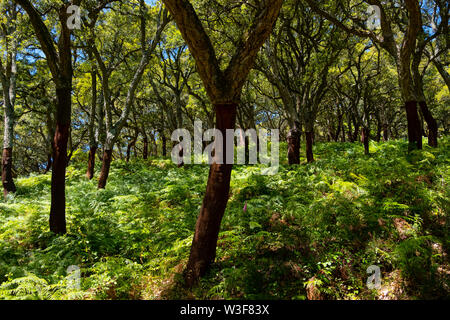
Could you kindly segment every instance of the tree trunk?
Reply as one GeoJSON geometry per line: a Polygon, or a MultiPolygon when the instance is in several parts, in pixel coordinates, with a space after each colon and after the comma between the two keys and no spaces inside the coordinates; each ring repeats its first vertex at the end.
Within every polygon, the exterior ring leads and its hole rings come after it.
{"type": "Polygon", "coordinates": [[[408,131],[409,149],[410,151],[414,149],[422,149],[422,140],[421,127],[417,109],[417,101],[409,101],[405,103],[405,107],[407,116],[408,131]]]}
{"type": "Polygon", "coordinates": [[[295,124],[293,128],[290,130],[287,138],[288,148],[288,159],[289,165],[301,164],[300,163],[300,138],[301,136],[300,131],[299,124],[295,124]]]}
{"type": "Polygon", "coordinates": [[[13,180],[12,171],[12,162],[13,156],[12,152],[13,148],[14,130],[14,108],[11,103],[7,102],[5,98],[4,101],[5,103],[4,122],[3,153],[2,154],[2,183],[5,197],[10,193],[16,192],[16,187],[13,180]]]}
{"type": "Polygon", "coordinates": [[[306,134],[306,154],[308,163],[310,163],[314,162],[313,149],[313,132],[311,131],[307,131],[306,134]]]}
{"type": "Polygon", "coordinates": [[[12,173],[12,148],[5,148],[3,149],[2,160],[2,182],[4,190],[4,194],[5,198],[11,191],[12,193],[16,192],[16,187],[13,180],[12,173]]]}
{"type": "MultiPolygon", "coordinates": [[[[91,107],[89,117],[88,132],[89,130],[89,140],[90,150],[89,154],[87,171],[86,175],[89,180],[93,179],[95,168],[95,155],[98,147],[97,140],[96,141],[94,126],[95,128],[95,121],[97,109],[97,73],[95,67],[91,73],[91,82],[92,96],[91,107]]],[[[93,59],[91,56],[90,58],[92,61],[93,59]]]]}
{"type": "Polygon", "coordinates": [[[185,273],[186,284],[191,287],[206,271],[209,266],[214,262],[216,255],[216,247],[222,219],[225,211],[229,196],[231,173],[233,165],[225,163],[227,138],[226,129],[235,129],[236,113],[237,105],[233,103],[227,104],[215,105],[216,117],[216,128],[222,132],[224,140],[223,157],[225,164],[219,164],[213,163],[210,168],[206,191],[203,202],[197,222],[189,259],[185,273]]]}
{"type": "Polygon", "coordinates": [[[102,166],[99,179],[98,185],[98,189],[105,189],[107,181],[109,174],[110,167],[112,159],[112,149],[105,149],[103,155],[102,166]]]}
{"type": "Polygon", "coordinates": [[[338,123],[336,131],[334,136],[333,139],[336,142],[340,141],[339,140],[340,133],[342,128],[342,124],[343,120],[342,121],[343,116],[339,114],[338,117],[338,123]]]}
{"type": "Polygon", "coordinates": [[[144,141],[143,152],[143,159],[146,160],[148,159],[148,137],[146,136],[144,136],[143,143],[144,141]]]}
{"type": "Polygon", "coordinates": [[[348,137],[349,141],[353,143],[354,142],[355,142],[353,135],[352,128],[352,123],[350,117],[348,119],[348,137]]]}
{"type": "Polygon", "coordinates": [[[162,156],[165,157],[167,156],[167,139],[165,135],[163,134],[161,135],[162,141],[162,156]]]}
{"type": "Polygon", "coordinates": [[[131,150],[134,146],[136,142],[136,138],[135,138],[128,144],[127,148],[126,159],[127,164],[129,162],[131,154],[131,150]]]}
{"type": "Polygon", "coordinates": [[[64,88],[56,89],[57,99],[57,105],[56,126],[55,135],[53,143],[53,164],[51,184],[51,198],[50,223],[50,230],[57,234],[66,234],[65,205],[65,179],[67,160],[67,148],[69,136],[71,117],[71,87],[68,88],[64,88]]]}
{"type": "Polygon", "coordinates": [[[382,126],[381,121],[378,121],[377,128],[377,133],[375,141],[380,142],[381,140],[382,133],[383,129],[382,126]]]}
{"type": "Polygon", "coordinates": [[[364,127],[362,130],[361,135],[361,139],[364,145],[365,156],[370,154],[369,147],[369,138],[370,133],[369,129],[364,127]]]}
{"type": "Polygon", "coordinates": [[[346,134],[345,125],[343,122],[342,127],[342,131],[341,142],[344,142],[345,144],[346,140],[346,134]]]}
{"type": "Polygon", "coordinates": [[[437,147],[438,145],[438,126],[436,121],[430,111],[427,105],[426,101],[420,101],[419,104],[423,116],[427,124],[428,128],[428,142],[429,146],[433,147],[437,147]]]}
{"type": "Polygon", "coordinates": [[[97,145],[91,145],[90,147],[87,172],[86,177],[90,180],[94,177],[95,163],[95,158],[97,149],[97,145]]]}
{"type": "Polygon", "coordinates": [[[383,137],[384,141],[388,141],[389,139],[389,128],[388,124],[385,123],[383,126],[383,137]]]}
{"type": "Polygon", "coordinates": [[[358,141],[359,131],[360,133],[360,123],[355,120],[357,119],[354,119],[353,122],[354,122],[354,126],[353,141],[358,141]]]}
{"type": "Polygon", "coordinates": [[[153,153],[152,151],[152,153],[154,157],[157,157],[158,156],[158,152],[157,143],[156,135],[152,135],[153,153]]]}

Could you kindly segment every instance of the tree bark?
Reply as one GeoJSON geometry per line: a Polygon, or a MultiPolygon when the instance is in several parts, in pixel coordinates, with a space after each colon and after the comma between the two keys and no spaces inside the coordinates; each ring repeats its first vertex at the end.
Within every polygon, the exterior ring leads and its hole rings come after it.
{"type": "Polygon", "coordinates": [[[10,193],[16,192],[16,187],[13,180],[12,171],[12,162],[13,156],[12,152],[13,148],[14,128],[14,107],[8,102],[5,107],[4,128],[4,138],[2,158],[2,182],[4,194],[5,197],[10,193]]]}
{"type": "MultiPolygon", "coordinates": [[[[206,191],[203,202],[197,222],[189,259],[185,273],[186,282],[190,287],[199,277],[203,276],[209,266],[214,262],[216,255],[216,247],[221,223],[226,207],[229,195],[232,164],[220,164],[213,163],[210,168],[206,191]]],[[[235,129],[236,114],[237,104],[231,103],[229,104],[219,104],[215,105],[216,117],[216,128],[222,132],[224,140],[223,157],[225,163],[227,138],[226,129],[235,129]]]]}
{"type": "Polygon", "coordinates": [[[146,160],[148,159],[148,137],[144,137],[143,155],[143,159],[146,160]]]}
{"type": "Polygon", "coordinates": [[[128,163],[130,159],[131,154],[131,150],[135,145],[137,138],[133,138],[133,140],[129,143],[127,147],[126,162],[128,163]]]}
{"type": "Polygon", "coordinates": [[[358,138],[360,130],[360,123],[355,119],[357,118],[353,117],[354,128],[353,137],[353,142],[358,141],[358,138]]]}
{"type": "Polygon", "coordinates": [[[98,189],[105,189],[107,182],[107,181],[109,174],[110,167],[112,159],[112,149],[105,149],[103,154],[102,165],[98,185],[98,189]]]}
{"type": "Polygon", "coordinates": [[[434,147],[438,147],[438,126],[436,121],[432,115],[427,105],[426,101],[420,101],[419,104],[423,116],[428,126],[428,142],[429,146],[434,147]]]}
{"type": "Polygon", "coordinates": [[[50,230],[57,234],[62,234],[66,233],[65,206],[65,178],[67,159],[67,147],[68,143],[71,119],[71,87],[63,89],[56,89],[57,99],[57,105],[56,126],[55,135],[53,143],[53,162],[51,186],[51,198],[50,223],[50,230]]]}
{"type": "Polygon", "coordinates": [[[94,175],[95,167],[95,158],[97,149],[97,145],[93,145],[90,147],[88,163],[87,174],[86,175],[89,180],[93,179],[94,175]]]}
{"type": "Polygon", "coordinates": [[[2,182],[4,190],[4,194],[5,198],[8,194],[9,193],[13,192],[12,193],[16,192],[16,187],[13,180],[12,171],[12,148],[5,148],[3,149],[2,160],[2,182]]]}
{"type": "MultiPolygon", "coordinates": [[[[95,156],[98,146],[97,140],[95,136],[95,131],[94,129],[95,125],[95,121],[97,109],[97,73],[95,67],[91,74],[91,78],[92,96],[91,107],[90,111],[88,128],[89,134],[89,140],[90,150],[89,154],[87,171],[86,175],[89,180],[93,179],[95,168],[95,156]]],[[[93,59],[91,56],[90,58],[92,61],[93,59]]]]}
{"type": "Polygon", "coordinates": [[[389,139],[389,128],[388,124],[385,123],[383,126],[383,137],[384,141],[388,141],[389,139]]]}
{"type": "Polygon", "coordinates": [[[370,133],[369,129],[364,127],[362,130],[361,134],[361,138],[362,142],[363,142],[365,155],[369,155],[370,154],[369,147],[369,142],[370,136],[369,138],[370,133]]]}
{"type": "Polygon", "coordinates": [[[301,135],[300,130],[301,130],[300,126],[297,122],[289,132],[287,139],[288,147],[288,161],[289,165],[293,165],[300,164],[300,155],[301,135]]]}
{"type": "MultiPolygon", "coordinates": [[[[196,63],[197,70],[210,100],[215,107],[217,128],[223,132],[224,140],[224,146],[226,146],[226,129],[235,129],[236,111],[242,92],[242,88],[255,61],[260,48],[269,36],[279,15],[283,0],[273,0],[261,3],[261,10],[257,11],[251,28],[242,34],[235,51],[226,69],[222,71],[211,41],[193,7],[188,0],[162,0],[173,16],[183,38],[189,47],[190,52],[193,56],[196,63]]],[[[205,195],[196,227],[189,260],[185,272],[185,278],[187,286],[192,286],[215,260],[217,240],[221,222],[226,206],[229,194],[232,164],[215,164],[211,166],[205,195]]],[[[224,148],[224,161],[226,158],[226,148],[224,148]]]]}
{"type": "Polygon", "coordinates": [[[163,157],[166,157],[167,155],[167,139],[165,135],[163,134],[161,135],[162,141],[162,153],[163,157]]]}
{"type": "Polygon", "coordinates": [[[314,135],[313,131],[306,131],[305,136],[306,134],[306,154],[308,163],[310,163],[314,162],[313,149],[313,145],[314,141],[313,140],[313,135],[314,135]]]}
{"type": "Polygon", "coordinates": [[[376,142],[380,142],[381,140],[382,133],[383,129],[382,125],[381,120],[378,120],[377,125],[377,132],[375,140],[376,142]]]}
{"type": "Polygon", "coordinates": [[[407,116],[408,132],[409,150],[418,149],[422,149],[422,140],[421,127],[417,109],[417,101],[409,101],[405,103],[405,107],[407,116]]]}
{"type": "Polygon", "coordinates": [[[352,125],[352,121],[349,115],[348,120],[348,140],[353,143],[354,142],[355,142],[353,138],[352,125]]]}
{"type": "Polygon", "coordinates": [[[13,180],[12,171],[13,148],[14,144],[15,108],[17,77],[17,62],[18,40],[11,36],[16,29],[16,21],[17,15],[16,4],[12,2],[8,2],[5,8],[2,8],[2,15],[5,14],[5,23],[2,24],[2,29],[1,36],[6,53],[5,67],[2,62],[3,56],[0,57],[0,83],[2,87],[4,111],[4,129],[3,142],[2,165],[2,182],[5,199],[8,194],[17,190],[13,180]]]}

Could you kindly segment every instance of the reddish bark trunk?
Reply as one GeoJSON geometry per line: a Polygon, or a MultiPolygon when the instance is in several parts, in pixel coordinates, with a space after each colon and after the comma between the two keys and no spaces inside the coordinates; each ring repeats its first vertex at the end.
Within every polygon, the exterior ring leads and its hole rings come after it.
{"type": "Polygon", "coordinates": [[[98,189],[105,189],[107,182],[108,177],[111,163],[112,159],[112,150],[104,150],[102,162],[102,166],[99,178],[98,187],[98,189]]]}
{"type": "Polygon", "coordinates": [[[5,148],[3,149],[2,160],[2,182],[4,190],[4,194],[5,198],[8,194],[8,193],[12,193],[16,192],[16,187],[13,180],[12,171],[12,148],[5,148]]]}
{"type": "Polygon", "coordinates": [[[65,203],[65,177],[67,161],[67,148],[70,131],[71,105],[71,88],[67,88],[65,89],[57,89],[56,91],[58,102],[57,108],[55,136],[53,142],[53,161],[52,168],[51,191],[51,203],[50,218],[49,222],[51,231],[57,234],[66,234],[65,203]]]}
{"type": "MultiPolygon", "coordinates": [[[[214,262],[216,255],[216,247],[222,219],[225,211],[229,196],[231,173],[233,164],[219,164],[213,163],[210,168],[206,191],[203,202],[197,222],[189,259],[185,273],[185,278],[187,286],[192,286],[206,271],[210,265],[214,262]]],[[[227,104],[225,105],[215,105],[216,117],[216,127],[222,132],[224,139],[223,158],[225,163],[227,138],[226,129],[235,129],[236,114],[237,104],[227,104]]]]}
{"type": "Polygon", "coordinates": [[[405,103],[405,107],[407,116],[408,132],[409,150],[416,149],[422,149],[422,140],[421,127],[417,107],[417,101],[409,101],[405,103]]]}
{"type": "Polygon", "coordinates": [[[309,131],[307,131],[306,134],[306,152],[308,164],[314,162],[313,149],[313,132],[309,131]]]}
{"type": "Polygon", "coordinates": [[[288,148],[288,159],[289,165],[301,164],[300,163],[300,134],[299,130],[297,126],[294,126],[294,128],[290,130],[290,131],[287,138],[288,148]]]}
{"type": "Polygon", "coordinates": [[[421,110],[423,116],[428,126],[428,142],[429,146],[433,147],[437,147],[438,145],[438,126],[436,121],[432,115],[425,101],[424,101],[419,102],[419,103],[421,110]]]}
{"type": "Polygon", "coordinates": [[[95,159],[97,148],[97,146],[91,146],[90,149],[88,162],[88,166],[86,175],[89,180],[90,180],[93,178],[95,169],[95,159]]]}

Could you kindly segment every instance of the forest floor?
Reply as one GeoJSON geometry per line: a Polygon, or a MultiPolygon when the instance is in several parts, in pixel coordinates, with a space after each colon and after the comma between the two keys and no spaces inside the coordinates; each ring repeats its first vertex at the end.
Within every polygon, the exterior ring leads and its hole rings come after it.
{"type": "Polygon", "coordinates": [[[208,173],[208,166],[190,165],[178,169],[169,159],[134,160],[129,163],[114,160],[106,190],[96,190],[96,180],[89,181],[85,178],[86,154],[77,152],[67,171],[67,209],[68,235],[54,236],[48,230],[51,174],[17,178],[17,194],[0,203],[0,299],[340,299],[437,299],[450,297],[449,228],[450,189],[448,185],[450,174],[450,138],[443,138],[438,149],[425,148],[408,155],[406,142],[370,143],[371,156],[364,156],[362,145],[347,143],[320,143],[315,146],[316,163],[290,167],[283,163],[275,176],[262,176],[257,166],[236,166],[233,172],[231,194],[219,238],[216,262],[209,272],[193,290],[183,289],[181,272],[186,263],[208,173]],[[381,289],[368,289],[366,283],[369,276],[366,269],[373,264],[381,269],[381,289]],[[80,288],[74,276],[67,275],[68,267],[76,265],[81,269],[80,288]]]}

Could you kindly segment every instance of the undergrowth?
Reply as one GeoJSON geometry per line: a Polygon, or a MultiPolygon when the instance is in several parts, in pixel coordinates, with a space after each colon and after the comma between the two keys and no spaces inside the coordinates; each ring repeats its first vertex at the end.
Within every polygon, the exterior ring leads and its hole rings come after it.
{"type": "Polygon", "coordinates": [[[191,165],[179,169],[167,159],[134,160],[129,163],[114,160],[106,190],[96,190],[96,180],[88,181],[85,177],[86,154],[78,153],[67,169],[67,209],[68,235],[56,236],[48,231],[48,217],[50,201],[50,174],[17,178],[17,193],[0,204],[0,299],[306,299],[311,287],[321,299],[378,299],[389,286],[393,274],[398,273],[397,282],[398,292],[389,292],[395,299],[448,298],[450,269],[448,264],[449,236],[449,138],[444,138],[438,149],[426,148],[408,154],[406,141],[370,143],[371,156],[365,156],[362,145],[349,143],[326,143],[315,146],[316,163],[290,167],[283,163],[275,176],[261,176],[259,166],[236,166],[233,172],[230,198],[219,237],[216,262],[197,286],[190,290],[184,289],[181,273],[188,257],[197,215],[200,209],[208,172],[208,166],[191,165]],[[367,268],[372,265],[380,266],[383,278],[382,289],[367,290],[367,268]],[[69,266],[79,266],[81,273],[80,287],[74,286],[67,270],[69,266]]]}

